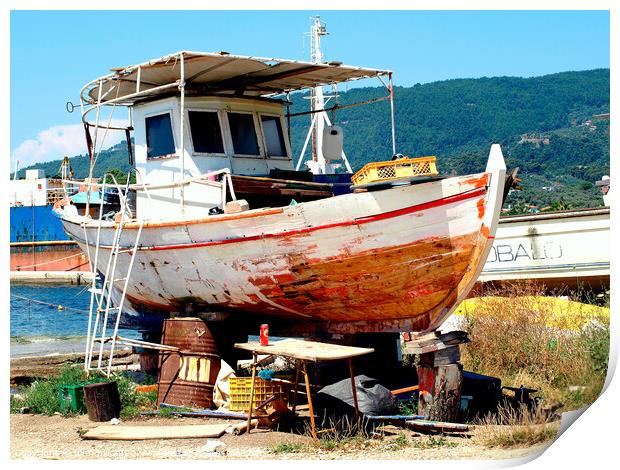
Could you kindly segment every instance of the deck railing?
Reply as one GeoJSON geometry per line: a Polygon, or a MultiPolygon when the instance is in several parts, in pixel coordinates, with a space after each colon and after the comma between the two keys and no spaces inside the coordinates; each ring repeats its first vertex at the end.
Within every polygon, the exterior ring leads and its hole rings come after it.
{"type": "MultiPolygon", "coordinates": [[[[221,197],[218,205],[222,211],[226,203],[227,192],[230,192],[232,201],[236,199],[229,168],[224,168],[219,170],[213,171],[189,178],[168,183],[154,184],[145,183],[145,179],[137,169],[131,169],[127,176],[129,183],[132,171],[139,177],[140,183],[120,185],[112,173],[106,173],[103,178],[103,184],[97,181],[93,182],[84,182],[73,180],[62,180],[64,187],[77,184],[87,188],[87,202],[83,216],[88,216],[90,205],[90,187],[101,189],[104,195],[106,188],[113,188],[117,189],[121,206],[121,212],[125,211],[128,205],[127,194],[129,191],[144,192],[150,202],[152,202],[150,191],[180,187],[184,187],[193,183],[204,184],[221,188],[221,197]],[[112,184],[107,182],[108,178],[112,179],[112,184]],[[217,176],[221,177],[221,181],[216,181],[217,176]]],[[[183,198],[179,198],[179,206],[182,210],[184,206],[183,198]]],[[[65,198],[68,199],[69,197],[65,188],[65,198]]],[[[103,196],[100,208],[103,209],[103,196]]]]}

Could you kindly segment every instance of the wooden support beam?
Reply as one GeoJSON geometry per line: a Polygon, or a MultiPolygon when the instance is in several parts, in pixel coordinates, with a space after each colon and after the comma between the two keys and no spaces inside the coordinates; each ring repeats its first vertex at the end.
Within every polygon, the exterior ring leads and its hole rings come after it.
{"type": "Polygon", "coordinates": [[[292,412],[294,413],[296,412],[297,404],[297,399],[299,382],[300,368],[299,361],[295,359],[295,370],[296,372],[294,385],[293,392],[293,397],[292,412]]]}
{"type": "Polygon", "coordinates": [[[303,372],[305,380],[306,390],[308,401],[312,435],[315,441],[318,440],[316,429],[316,425],[314,416],[314,412],[312,403],[311,394],[310,384],[305,360],[302,360],[303,372]]]}
{"type": "Polygon", "coordinates": [[[257,365],[257,354],[253,352],[252,372],[251,389],[250,394],[250,398],[248,414],[247,427],[246,431],[249,433],[251,428],[251,420],[253,409],[253,404],[255,388],[255,381],[257,365]]]}
{"type": "Polygon", "coordinates": [[[418,413],[422,415],[428,416],[430,420],[452,422],[459,420],[462,379],[463,381],[462,364],[453,364],[430,367],[422,366],[418,367],[419,389],[418,413]]]}
{"type": "Polygon", "coordinates": [[[355,378],[353,369],[352,360],[350,357],[347,361],[348,363],[351,380],[352,388],[352,393],[354,404],[356,419],[359,419],[359,411],[357,394],[356,387],[355,378]]]}

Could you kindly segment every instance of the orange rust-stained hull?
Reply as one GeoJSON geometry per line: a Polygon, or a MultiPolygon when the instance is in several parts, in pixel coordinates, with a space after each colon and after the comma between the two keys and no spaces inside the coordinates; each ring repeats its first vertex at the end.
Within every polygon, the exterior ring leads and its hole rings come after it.
{"type": "MultiPolygon", "coordinates": [[[[429,330],[437,327],[469,292],[475,281],[490,249],[499,213],[505,168],[501,157],[496,169],[491,164],[485,173],[365,193],[349,194],[282,208],[252,211],[236,215],[212,216],[204,220],[150,220],[144,226],[126,298],[135,311],[184,311],[190,304],[194,313],[226,312],[232,320],[249,318],[288,326],[300,334],[320,332],[343,333],[429,330]]],[[[107,265],[114,225],[101,228],[101,248],[98,264],[101,271],[107,265]]],[[[68,233],[86,250],[86,241],[80,237],[84,228],[66,217],[63,222],[68,233]]],[[[131,248],[136,232],[134,224],[123,229],[121,245],[131,248]]],[[[129,252],[119,257],[120,272],[125,272],[130,256],[129,252]]],[[[96,227],[85,226],[90,241],[96,239],[96,227]]]]}
{"type": "MultiPolygon", "coordinates": [[[[456,287],[463,276],[475,250],[479,235],[475,233],[451,239],[421,240],[408,245],[363,251],[351,256],[343,256],[325,260],[315,260],[302,255],[292,260],[289,269],[291,276],[265,276],[252,278],[253,282],[267,298],[291,309],[301,311],[315,319],[333,321],[355,321],[361,318],[368,321],[378,321],[388,318],[400,319],[420,316],[442,302],[456,287]]],[[[267,306],[256,303],[262,310],[267,306]]]]}
{"type": "MultiPolygon", "coordinates": [[[[426,240],[385,250],[372,250],[349,257],[340,257],[328,260],[313,260],[300,254],[292,259],[284,273],[253,277],[249,280],[258,290],[258,294],[250,294],[247,302],[239,302],[233,299],[205,305],[196,298],[182,300],[195,302],[194,310],[223,311],[239,311],[258,315],[311,320],[331,324],[330,331],[344,333],[370,331],[399,331],[404,328],[418,331],[427,329],[443,310],[453,305],[474,272],[470,267],[478,263],[487,238],[478,232],[453,239],[426,240]],[[274,309],[274,304],[288,310],[274,309]]],[[[175,302],[162,303],[150,296],[130,297],[131,304],[171,312],[182,310],[182,304],[175,302]]]]}

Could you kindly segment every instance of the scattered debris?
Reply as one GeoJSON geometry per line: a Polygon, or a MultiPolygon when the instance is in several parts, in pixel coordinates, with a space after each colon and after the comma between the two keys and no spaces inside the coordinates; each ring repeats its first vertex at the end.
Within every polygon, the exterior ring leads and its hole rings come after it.
{"type": "MultiPolygon", "coordinates": [[[[225,431],[228,434],[237,435],[241,435],[246,431],[247,427],[247,422],[243,421],[243,422],[236,423],[227,427],[225,431]]],[[[259,420],[253,419],[250,424],[251,427],[257,427],[259,423],[259,420]]]]}
{"type": "Polygon", "coordinates": [[[203,452],[210,453],[227,454],[227,448],[226,444],[218,440],[213,440],[209,439],[206,443],[201,449],[203,452]]]}
{"type": "Polygon", "coordinates": [[[469,426],[464,424],[444,422],[421,420],[410,420],[406,422],[407,427],[416,431],[426,431],[446,433],[460,433],[469,431],[469,426]]]}
{"type": "Polygon", "coordinates": [[[364,419],[371,422],[382,422],[399,423],[404,424],[405,421],[415,420],[422,419],[428,419],[428,416],[410,415],[380,415],[378,416],[365,416],[364,419]]]}
{"type": "Polygon", "coordinates": [[[158,439],[208,438],[217,438],[223,435],[230,424],[222,424],[190,425],[162,426],[146,426],[102,425],[88,431],[82,437],[83,439],[104,440],[135,440],[158,439]]]}
{"type": "Polygon", "coordinates": [[[419,385],[412,385],[414,386],[410,386],[394,390],[391,390],[391,393],[396,396],[401,394],[408,393],[419,390],[419,385]]]}
{"type": "Polygon", "coordinates": [[[83,387],[84,398],[90,421],[104,422],[109,421],[114,418],[119,418],[121,409],[121,402],[117,382],[112,381],[89,384],[83,387]]]}
{"type": "Polygon", "coordinates": [[[531,394],[535,393],[539,390],[525,387],[522,385],[519,387],[502,387],[502,390],[507,390],[512,393],[509,395],[503,394],[503,401],[511,406],[515,409],[521,409],[524,405],[527,409],[532,410],[538,407],[541,401],[541,397],[532,397],[531,394]]]}
{"type": "MultiPolygon", "coordinates": [[[[165,403],[160,403],[160,409],[170,410],[170,414],[176,414],[189,417],[209,417],[227,419],[240,419],[247,420],[248,416],[246,412],[237,412],[224,409],[222,410],[198,409],[189,408],[165,403]]],[[[154,412],[144,412],[143,415],[154,414],[160,414],[159,410],[154,412]]]]}
{"type": "Polygon", "coordinates": [[[150,385],[136,386],[135,389],[136,392],[140,393],[157,392],[158,388],[158,384],[152,384],[150,385]]]}
{"type": "MultiPolygon", "coordinates": [[[[359,375],[355,377],[358,407],[361,413],[365,415],[380,415],[393,414],[398,411],[398,401],[392,393],[375,379],[364,375],[359,375]]],[[[349,412],[354,412],[354,403],[351,385],[351,380],[348,378],[327,386],[323,388],[317,393],[315,401],[317,410],[323,410],[349,412]]]]}

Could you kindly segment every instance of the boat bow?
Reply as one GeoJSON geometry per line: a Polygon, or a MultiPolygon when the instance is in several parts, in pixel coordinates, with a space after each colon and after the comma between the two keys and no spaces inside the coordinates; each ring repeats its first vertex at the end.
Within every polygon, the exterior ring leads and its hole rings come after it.
{"type": "Polygon", "coordinates": [[[468,295],[481,273],[492,247],[500,217],[503,200],[504,187],[506,178],[506,166],[500,144],[493,144],[490,151],[486,169],[486,173],[490,176],[487,198],[480,235],[484,238],[477,263],[464,277],[457,287],[457,295],[454,304],[444,308],[438,316],[433,320],[425,331],[430,331],[438,328],[456,309],[468,295]]]}

